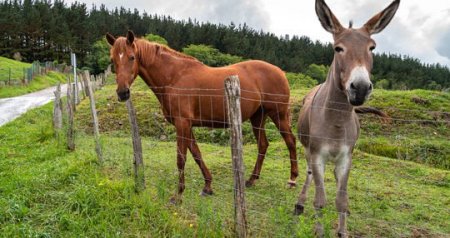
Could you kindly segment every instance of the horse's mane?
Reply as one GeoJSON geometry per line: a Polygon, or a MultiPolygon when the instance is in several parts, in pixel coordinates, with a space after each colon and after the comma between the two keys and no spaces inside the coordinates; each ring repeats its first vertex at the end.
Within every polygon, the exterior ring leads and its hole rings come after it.
{"type": "Polygon", "coordinates": [[[176,57],[189,60],[198,63],[203,64],[203,63],[194,57],[185,54],[177,51],[165,45],[154,42],[151,42],[147,40],[143,39],[138,39],[139,45],[139,50],[141,55],[141,59],[140,59],[142,63],[148,63],[149,58],[154,58],[150,57],[142,57],[142,55],[147,55],[147,56],[153,53],[154,54],[158,55],[162,53],[166,53],[176,57]],[[153,50],[153,46],[155,49],[157,50],[153,50]]]}

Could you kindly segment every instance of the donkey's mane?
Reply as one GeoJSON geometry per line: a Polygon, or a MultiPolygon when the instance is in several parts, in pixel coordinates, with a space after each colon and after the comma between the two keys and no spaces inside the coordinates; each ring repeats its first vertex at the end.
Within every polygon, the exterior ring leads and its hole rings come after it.
{"type": "Polygon", "coordinates": [[[165,45],[154,42],[151,42],[147,40],[143,39],[138,39],[139,45],[139,50],[141,55],[142,53],[140,61],[141,60],[145,62],[142,63],[148,63],[146,62],[149,57],[142,57],[144,55],[148,56],[152,54],[157,54],[166,53],[176,57],[189,60],[198,63],[203,64],[203,63],[194,57],[185,54],[177,51],[165,45]],[[158,49],[160,50],[151,50],[154,48],[158,49]]]}

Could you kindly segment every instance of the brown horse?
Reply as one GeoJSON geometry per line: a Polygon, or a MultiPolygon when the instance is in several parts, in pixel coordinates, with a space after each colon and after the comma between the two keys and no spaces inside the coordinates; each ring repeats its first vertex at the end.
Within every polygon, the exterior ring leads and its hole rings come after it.
{"type": "Polygon", "coordinates": [[[176,127],[177,139],[177,164],[179,171],[179,179],[178,192],[171,200],[175,202],[180,201],[185,187],[184,180],[184,171],[187,149],[189,149],[195,161],[201,169],[205,182],[201,195],[209,195],[213,193],[211,186],[212,177],[203,160],[191,127],[228,128],[226,105],[224,98],[224,79],[231,75],[238,75],[240,79],[241,91],[241,108],[243,121],[250,119],[258,146],[258,156],[253,172],[246,182],[246,186],[252,186],[259,177],[265,155],[269,144],[264,129],[265,121],[268,116],[273,121],[279,130],[289,150],[291,168],[289,184],[293,186],[298,175],[295,138],[291,131],[289,102],[290,94],[288,82],[283,71],[277,67],[266,62],[253,60],[218,68],[209,67],[194,58],[175,51],[165,46],[145,40],[135,38],[133,32],[128,31],[127,36],[116,38],[109,34],[105,35],[111,47],[110,56],[116,70],[117,94],[120,101],[126,101],[130,96],[130,88],[135,78],[139,75],[155,94],[161,104],[166,120],[176,127]]]}
{"type": "MultiPolygon", "coordinates": [[[[332,161],[335,165],[334,171],[337,184],[336,206],[339,215],[338,236],[347,238],[346,223],[346,216],[348,212],[348,205],[347,184],[352,161],[352,153],[359,134],[360,123],[355,112],[365,113],[369,112],[387,116],[380,112],[373,109],[368,110],[354,107],[363,104],[370,94],[373,88],[370,79],[373,59],[371,51],[376,47],[371,35],[382,31],[390,22],[399,6],[400,0],[396,0],[384,10],[369,20],[362,28],[356,29],[343,27],[323,0],[316,0],[315,6],[317,15],[323,27],[329,32],[333,34],[334,40],[334,59],[325,82],[312,90],[305,98],[298,122],[298,131],[301,142],[304,147],[308,166],[306,180],[295,208],[295,215],[303,212],[309,186],[313,178],[315,185],[315,193],[314,206],[319,216],[321,216],[320,211],[325,205],[324,169],[326,161],[332,161]]],[[[317,222],[315,231],[319,236],[323,236],[323,226],[317,222]]]]}

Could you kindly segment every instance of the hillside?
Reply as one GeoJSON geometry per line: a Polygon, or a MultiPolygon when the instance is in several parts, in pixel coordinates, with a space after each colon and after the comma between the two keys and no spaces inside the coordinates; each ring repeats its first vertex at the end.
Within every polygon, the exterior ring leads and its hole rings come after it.
{"type": "MultiPolygon", "coordinates": [[[[198,193],[202,187],[202,175],[190,156],[186,168],[186,190],[183,204],[176,207],[168,205],[169,198],[175,190],[177,176],[175,144],[169,126],[160,123],[159,108],[152,96],[140,83],[133,88],[133,96],[138,112],[140,127],[145,136],[143,140],[145,171],[147,183],[147,190],[140,195],[134,194],[132,174],[132,148],[128,130],[124,104],[117,103],[113,84],[96,93],[99,103],[99,116],[101,120],[103,149],[106,160],[103,166],[97,165],[94,148],[93,138],[85,124],[89,124],[88,102],[84,100],[78,110],[77,122],[78,128],[75,153],[65,151],[63,142],[54,138],[51,123],[52,104],[33,110],[17,120],[0,128],[0,233],[5,236],[70,236],[185,237],[231,237],[233,228],[231,152],[225,141],[224,131],[196,130],[202,139],[200,145],[206,163],[213,172],[215,195],[208,197],[199,197],[198,193]]],[[[364,153],[358,150],[355,154],[349,185],[351,215],[348,220],[349,231],[352,236],[373,237],[444,237],[449,234],[450,172],[411,162],[386,158],[364,153]]],[[[288,174],[287,151],[279,136],[271,130],[271,143],[262,173],[256,187],[247,190],[247,203],[250,237],[312,237],[313,218],[312,192],[309,197],[305,215],[298,218],[290,215],[301,187],[289,190],[284,187],[288,174]]],[[[329,199],[323,219],[327,233],[332,236],[337,216],[333,203],[335,191],[331,165],[326,170],[327,195],[329,199]]],[[[255,160],[256,146],[251,140],[251,134],[246,128],[244,132],[247,142],[244,148],[244,158],[248,176],[255,160]]],[[[427,100],[439,101],[442,95],[434,92],[424,92],[422,96],[434,95],[427,100]]],[[[294,91],[296,101],[306,90],[294,91]]],[[[302,158],[299,162],[301,172],[305,170],[305,162],[302,158]]],[[[411,131],[407,130],[408,136],[421,132],[417,130],[411,131]]],[[[368,136],[367,128],[363,128],[363,135],[368,136]]],[[[373,98],[385,96],[382,91],[373,98]]],[[[303,182],[303,173],[297,181],[303,182]]],[[[394,99],[388,106],[396,105],[394,99]]]]}
{"type": "Polygon", "coordinates": [[[66,82],[66,76],[63,74],[57,72],[51,71],[45,75],[39,75],[34,78],[31,82],[25,85],[21,82],[24,76],[24,68],[28,68],[31,67],[31,64],[21,62],[10,59],[4,57],[0,57],[0,81],[8,81],[9,73],[9,69],[11,69],[11,78],[18,83],[11,85],[0,85],[0,98],[4,98],[17,96],[41,90],[55,85],[60,82],[66,82]]]}
{"type": "MultiPolygon", "coordinates": [[[[377,155],[414,161],[442,168],[450,169],[450,118],[450,93],[423,90],[399,91],[375,90],[367,105],[382,109],[392,117],[392,124],[381,123],[379,119],[371,115],[361,115],[362,132],[357,149],[377,155]]],[[[175,128],[164,120],[158,101],[141,79],[137,79],[132,88],[141,134],[154,139],[175,140],[175,128]]],[[[100,123],[100,129],[105,133],[115,135],[129,132],[128,118],[125,107],[117,101],[114,84],[106,87],[102,93],[97,95],[98,111],[100,123]]],[[[196,128],[196,137],[199,141],[207,143],[212,142],[222,144],[228,143],[229,137],[226,131],[196,128]]],[[[296,125],[302,99],[309,90],[298,86],[302,82],[291,82],[293,131],[296,131],[296,125]]],[[[92,131],[88,108],[90,104],[86,102],[81,104],[81,110],[77,116],[81,127],[87,134],[92,131]]],[[[243,125],[245,143],[255,143],[249,121],[243,125]]],[[[279,141],[279,134],[272,122],[267,124],[268,132],[269,141],[279,141]]]]}
{"type": "Polygon", "coordinates": [[[31,67],[31,64],[18,61],[0,56],[0,81],[6,81],[9,79],[9,75],[10,71],[8,70],[11,70],[11,79],[22,79],[24,76],[24,68],[28,68],[31,67]]]}

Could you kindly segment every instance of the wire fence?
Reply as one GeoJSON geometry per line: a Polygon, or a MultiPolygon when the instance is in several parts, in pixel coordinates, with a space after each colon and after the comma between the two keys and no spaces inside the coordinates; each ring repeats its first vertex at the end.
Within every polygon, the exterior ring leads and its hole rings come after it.
{"type": "Polygon", "coordinates": [[[0,67],[0,87],[9,86],[20,85],[24,85],[28,84],[37,76],[46,74],[50,71],[55,71],[63,73],[67,73],[71,71],[71,67],[64,64],[56,64],[53,62],[49,61],[41,63],[38,61],[34,61],[30,67],[0,67]]]}
{"type": "MultiPolygon", "coordinates": [[[[309,219],[314,220],[312,197],[308,197],[308,206],[304,220],[291,215],[299,193],[298,189],[285,189],[291,165],[288,150],[284,145],[278,145],[275,150],[270,150],[266,153],[250,147],[257,147],[256,144],[243,147],[246,169],[240,172],[250,177],[253,166],[258,155],[265,154],[265,164],[260,174],[254,174],[259,177],[254,188],[245,189],[248,235],[258,237],[271,237],[302,236],[297,232],[310,231],[305,225],[309,226],[314,223],[304,221],[309,219]]],[[[184,170],[177,169],[174,160],[167,161],[167,149],[162,152],[160,147],[173,148],[173,157],[187,158],[185,152],[176,147],[183,141],[189,142],[187,153],[193,150],[193,144],[197,141],[191,133],[183,133],[184,128],[174,137],[177,141],[155,140],[144,146],[145,169],[147,187],[153,187],[164,200],[175,194],[180,185],[179,178],[181,172],[186,178],[182,185],[186,187],[182,205],[176,208],[189,214],[201,211],[196,195],[206,181],[193,163],[188,164],[184,170]]],[[[228,130],[230,124],[226,116],[227,112],[223,88],[212,89],[163,87],[151,87],[162,106],[165,118],[175,124],[179,121],[189,122],[198,127],[208,126],[228,130]]],[[[214,204],[210,205],[211,212],[220,218],[208,222],[204,225],[216,226],[218,221],[224,229],[237,222],[232,219],[234,205],[232,195],[235,189],[231,178],[236,170],[231,167],[230,143],[214,143],[200,144],[200,150],[207,166],[210,158],[215,158],[209,167],[214,176],[213,187],[215,194],[211,198],[214,204]]],[[[389,128],[388,139],[382,146],[387,145],[393,147],[393,158],[425,162],[430,155],[440,157],[444,161],[449,160],[450,150],[448,143],[426,145],[422,147],[414,138],[409,138],[403,130],[396,130],[396,125],[405,124],[421,125],[425,122],[431,125],[440,125],[448,129],[450,120],[445,118],[427,119],[394,118],[389,128]]],[[[349,190],[344,192],[349,193],[350,203],[363,193],[364,199],[359,198],[357,203],[375,203],[385,198],[379,194],[405,191],[405,181],[411,179],[410,175],[402,170],[390,174],[389,188],[380,188],[368,185],[355,176],[364,176],[362,180],[374,178],[370,173],[366,174],[363,168],[352,168],[349,190]],[[359,191],[364,186],[364,192],[359,191]]],[[[256,131],[283,135],[291,132],[279,130],[280,108],[292,108],[297,105],[286,95],[258,92],[241,89],[241,105],[254,104],[253,110],[257,110],[262,104],[275,109],[262,117],[273,119],[271,125],[247,125],[256,131]]],[[[356,224],[353,220],[362,219],[377,226],[388,225],[391,233],[398,237],[408,237],[404,230],[412,232],[418,225],[414,221],[408,224],[392,220],[384,220],[382,216],[372,217],[369,211],[355,209],[349,219],[350,228],[356,224]]],[[[341,213],[335,211],[332,201],[337,193],[341,192],[329,178],[332,173],[328,167],[325,183],[328,199],[326,222],[330,230],[334,229],[336,217],[341,213]]],[[[127,161],[132,152],[131,139],[126,139],[130,149],[123,151],[121,155],[106,153],[105,158],[127,161]]],[[[299,186],[303,181],[306,170],[304,160],[304,153],[301,148],[297,152],[300,165],[299,186]]],[[[355,147],[361,151],[354,156],[359,160],[369,160],[364,152],[378,154],[363,147],[367,145],[363,143],[355,147]]],[[[332,141],[341,141],[346,139],[329,136],[311,135],[300,135],[307,137],[332,141]]],[[[354,112],[337,108],[317,107],[313,109],[330,111],[343,114],[354,112]]],[[[381,124],[376,117],[364,115],[361,119],[364,127],[364,121],[381,124]]],[[[450,210],[442,204],[439,214],[449,214],[450,210]]],[[[151,114],[151,119],[160,124],[161,117],[156,114],[151,114]]],[[[426,113],[437,113],[445,115],[448,111],[430,111],[426,113]]],[[[350,229],[350,236],[360,236],[356,232],[350,229]]],[[[446,236],[446,233],[434,233],[430,234],[436,236],[446,236]]],[[[363,130],[361,139],[371,141],[370,136],[365,138],[363,130]]],[[[403,110],[411,110],[388,107],[380,109],[403,110]]],[[[161,127],[165,134],[173,133],[161,127]]],[[[244,118],[248,119],[248,112],[243,112],[244,118]]],[[[434,138],[435,134],[428,134],[428,138],[434,138]]],[[[194,152],[192,157],[199,157],[194,152]]],[[[391,195],[399,200],[399,196],[391,195]]],[[[443,166],[449,166],[446,161],[443,166]]],[[[394,205],[387,202],[388,206],[394,205]]],[[[430,208],[430,213],[435,212],[430,208]]],[[[312,188],[310,194],[314,193],[312,188]]],[[[363,165],[358,163],[358,167],[363,165]]]]}

